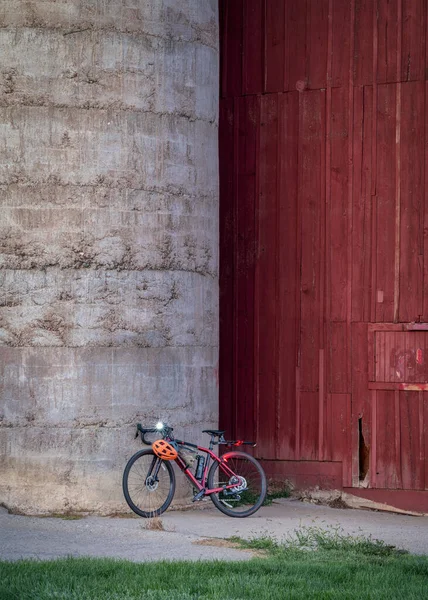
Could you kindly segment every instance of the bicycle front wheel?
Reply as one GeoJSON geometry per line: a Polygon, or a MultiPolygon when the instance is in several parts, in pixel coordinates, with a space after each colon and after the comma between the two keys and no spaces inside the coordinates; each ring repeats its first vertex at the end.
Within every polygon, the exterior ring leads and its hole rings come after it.
{"type": "Polygon", "coordinates": [[[233,517],[246,517],[255,513],[263,504],[267,491],[266,476],[261,466],[256,459],[246,453],[233,451],[223,455],[219,462],[215,461],[211,466],[208,476],[208,487],[211,489],[234,484],[234,487],[210,495],[212,501],[217,508],[226,515],[233,517]]]}
{"type": "Polygon", "coordinates": [[[133,455],[126,465],[123,476],[123,491],[126,501],[131,509],[141,517],[150,518],[158,516],[164,512],[170,505],[175,492],[175,476],[171,463],[158,458],[151,449],[144,449],[133,455]]]}

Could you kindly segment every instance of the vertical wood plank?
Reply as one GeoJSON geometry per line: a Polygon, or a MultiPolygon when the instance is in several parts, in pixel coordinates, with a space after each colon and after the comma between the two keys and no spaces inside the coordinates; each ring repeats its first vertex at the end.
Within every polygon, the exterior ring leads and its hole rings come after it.
{"type": "Polygon", "coordinates": [[[318,430],[319,410],[318,393],[310,392],[301,392],[300,413],[300,460],[316,460],[318,457],[318,430]]]}
{"type": "Polygon", "coordinates": [[[296,90],[296,85],[299,82],[306,82],[306,52],[305,48],[306,40],[306,26],[307,0],[288,0],[285,5],[285,37],[286,41],[285,48],[286,52],[285,57],[284,89],[288,91],[296,90]]]}
{"type": "Polygon", "coordinates": [[[353,25],[351,19],[351,10],[352,0],[344,0],[340,2],[332,4],[332,12],[331,16],[332,22],[331,59],[332,60],[331,71],[329,75],[330,80],[333,87],[347,86],[349,77],[350,53],[351,38],[350,33],[350,29],[353,25]]]}
{"type": "Polygon", "coordinates": [[[282,459],[293,459],[296,455],[296,432],[295,428],[296,412],[295,396],[296,389],[297,343],[299,316],[296,299],[299,288],[298,281],[299,242],[297,197],[298,191],[298,172],[299,96],[298,92],[279,95],[279,110],[282,117],[280,124],[280,134],[281,142],[279,192],[278,200],[279,206],[278,222],[280,235],[278,242],[278,292],[279,302],[278,311],[279,317],[278,330],[279,334],[278,369],[279,378],[278,393],[280,404],[277,418],[279,431],[277,455],[282,459]]]}
{"type": "Polygon", "coordinates": [[[328,35],[328,22],[329,0],[307,0],[307,23],[306,54],[307,66],[306,77],[309,89],[321,89],[326,87],[327,83],[327,57],[328,35]]]}
{"type": "Polygon", "coordinates": [[[307,91],[300,94],[299,145],[299,203],[301,208],[302,245],[301,268],[301,376],[302,391],[316,391],[319,379],[318,357],[320,332],[318,327],[320,300],[319,294],[320,286],[320,263],[321,259],[319,255],[320,239],[320,215],[321,205],[325,200],[325,190],[321,188],[321,164],[324,142],[322,134],[323,128],[322,122],[325,114],[325,94],[318,91],[307,91]]]}
{"type": "Polygon", "coordinates": [[[388,391],[378,390],[376,393],[377,398],[376,419],[371,425],[375,428],[376,436],[376,487],[383,488],[397,489],[400,479],[399,474],[400,470],[397,464],[396,443],[396,426],[397,422],[396,417],[395,395],[394,391],[388,391]]]}
{"type": "Polygon", "coordinates": [[[255,94],[264,92],[264,32],[265,0],[245,0],[243,4],[243,75],[242,79],[243,83],[242,94],[255,94]]]}
{"type": "Polygon", "coordinates": [[[227,37],[226,32],[227,10],[227,0],[219,0],[219,24],[220,68],[220,97],[224,98],[226,95],[227,86],[226,81],[227,55],[227,37]]]}
{"type": "MultiPolygon", "coordinates": [[[[428,321],[428,186],[424,184],[424,197],[423,201],[424,207],[424,226],[423,249],[423,287],[422,285],[423,293],[423,315],[422,320],[426,322],[428,321]]],[[[428,82],[425,82],[424,107],[425,122],[424,141],[425,145],[424,158],[424,183],[428,175],[428,116],[426,99],[428,94],[428,82]]]]}
{"type": "Polygon", "coordinates": [[[403,12],[402,25],[402,41],[401,64],[401,81],[423,81],[425,78],[425,51],[426,3],[424,0],[402,0],[402,8],[403,12]]]}
{"type": "Polygon", "coordinates": [[[400,392],[400,412],[401,448],[402,482],[404,489],[424,489],[424,458],[423,435],[421,435],[421,427],[423,430],[423,420],[421,423],[419,405],[419,392],[400,392]]]}
{"type": "Polygon", "coordinates": [[[348,379],[348,354],[350,343],[348,332],[348,326],[346,322],[337,322],[331,321],[329,328],[329,380],[328,378],[329,387],[328,391],[331,393],[345,394],[349,392],[350,386],[348,379]]]}
{"type": "Polygon", "coordinates": [[[265,67],[265,91],[269,93],[284,91],[285,48],[285,0],[266,0],[266,22],[265,45],[266,64],[265,67]]]}
{"type": "Polygon", "coordinates": [[[376,220],[377,228],[376,232],[377,244],[376,267],[377,278],[376,285],[376,322],[392,322],[394,317],[395,263],[395,234],[396,162],[396,85],[378,85],[377,119],[377,160],[376,171],[377,211],[376,220]]]}
{"type": "Polygon", "coordinates": [[[355,88],[354,95],[354,154],[353,166],[354,170],[353,185],[353,208],[352,221],[353,225],[352,240],[352,321],[370,321],[371,309],[371,268],[373,251],[371,238],[372,222],[371,174],[372,164],[372,86],[367,86],[363,88],[355,88]]]}
{"type": "Polygon", "coordinates": [[[351,458],[350,445],[351,431],[350,427],[351,423],[350,414],[351,411],[350,406],[351,399],[349,394],[331,394],[332,428],[334,435],[334,442],[332,445],[332,452],[331,459],[343,462],[343,476],[344,478],[343,485],[347,486],[351,484],[351,463],[350,465],[351,458]]]}
{"type": "Polygon", "coordinates": [[[233,99],[222,99],[220,103],[219,142],[219,150],[223,158],[220,162],[220,220],[221,224],[220,233],[220,296],[219,300],[220,324],[220,344],[221,350],[219,358],[219,379],[220,383],[219,398],[220,426],[226,429],[233,435],[234,420],[233,416],[234,390],[234,366],[233,362],[234,350],[232,333],[234,318],[234,259],[234,198],[233,194],[235,170],[234,159],[234,104],[233,99]]]}
{"type": "Polygon", "coordinates": [[[277,205],[278,128],[278,95],[266,95],[261,98],[260,165],[260,186],[258,216],[258,285],[262,294],[257,317],[258,325],[257,341],[259,360],[259,393],[260,403],[258,417],[259,438],[258,443],[258,453],[265,458],[275,458],[275,445],[277,382],[277,374],[278,360],[276,342],[277,314],[276,291],[276,254],[278,250],[276,233],[277,205]]]}
{"type": "Polygon", "coordinates": [[[236,199],[236,220],[238,227],[235,244],[236,261],[235,266],[235,295],[236,311],[235,315],[236,337],[235,347],[236,351],[236,396],[235,400],[237,417],[236,436],[254,440],[253,418],[255,409],[254,396],[254,303],[255,231],[255,181],[257,130],[259,125],[257,105],[257,96],[250,97],[241,97],[238,102],[239,123],[238,128],[238,163],[236,168],[238,175],[238,193],[236,199]]]}
{"type": "Polygon", "coordinates": [[[395,460],[397,476],[397,481],[396,485],[400,490],[402,487],[402,476],[401,453],[401,439],[400,416],[400,393],[397,389],[394,392],[394,403],[395,425],[395,460]]]}
{"type": "Polygon", "coordinates": [[[352,403],[351,426],[352,467],[352,486],[359,486],[359,454],[360,444],[359,425],[359,420],[361,417],[362,432],[365,446],[369,448],[373,448],[371,437],[371,418],[372,416],[370,398],[370,394],[367,383],[369,378],[368,369],[368,362],[367,323],[352,323],[352,403]]]}
{"type": "Polygon", "coordinates": [[[378,83],[397,82],[397,62],[398,38],[399,28],[398,24],[399,16],[399,5],[402,0],[377,0],[377,20],[378,42],[377,73],[377,79],[378,83]]]}
{"type": "Polygon", "coordinates": [[[330,204],[330,226],[331,230],[329,254],[328,259],[331,265],[329,270],[331,283],[330,284],[331,295],[330,300],[330,318],[334,321],[347,321],[347,287],[349,274],[348,269],[348,221],[350,217],[348,213],[349,203],[348,174],[348,114],[349,106],[347,88],[334,88],[331,93],[331,106],[330,145],[331,149],[330,204]]]}
{"type": "Polygon", "coordinates": [[[226,3],[226,52],[225,67],[226,71],[225,76],[225,85],[224,96],[237,96],[241,94],[242,90],[242,59],[243,37],[243,0],[233,0],[235,1],[226,3]]]}
{"type": "Polygon", "coordinates": [[[425,480],[424,489],[428,490],[428,392],[423,392],[422,409],[423,431],[423,436],[424,440],[423,444],[424,450],[424,458],[425,466],[424,470],[425,480]]]}
{"type": "Polygon", "coordinates": [[[359,86],[364,85],[371,85],[373,82],[373,70],[374,26],[375,0],[355,0],[355,16],[354,33],[355,37],[354,48],[354,84],[359,86]]]}
{"type": "Polygon", "coordinates": [[[256,104],[257,106],[257,116],[258,125],[256,135],[256,160],[255,183],[255,238],[254,242],[255,246],[255,259],[254,280],[255,284],[254,295],[254,334],[255,338],[254,343],[254,385],[255,389],[254,430],[255,433],[254,440],[258,441],[260,439],[259,430],[259,420],[258,416],[264,399],[260,395],[261,388],[260,383],[260,369],[259,340],[260,331],[259,316],[263,298],[260,288],[260,264],[258,258],[260,234],[259,219],[260,193],[260,158],[261,136],[261,102],[262,96],[258,95],[256,104]]]}
{"type": "Polygon", "coordinates": [[[423,312],[423,227],[424,217],[423,213],[424,199],[424,166],[422,158],[424,154],[424,132],[425,128],[424,99],[424,82],[410,82],[402,85],[401,112],[401,192],[400,196],[401,212],[400,226],[401,232],[399,295],[399,320],[404,322],[417,321],[423,312]]]}

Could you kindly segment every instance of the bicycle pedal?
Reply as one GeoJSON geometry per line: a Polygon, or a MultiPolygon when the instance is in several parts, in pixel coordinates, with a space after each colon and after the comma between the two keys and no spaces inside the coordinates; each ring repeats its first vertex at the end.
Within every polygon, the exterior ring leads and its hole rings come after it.
{"type": "Polygon", "coordinates": [[[203,497],[205,493],[205,488],[201,490],[194,496],[192,501],[195,502],[200,501],[203,497]]]}

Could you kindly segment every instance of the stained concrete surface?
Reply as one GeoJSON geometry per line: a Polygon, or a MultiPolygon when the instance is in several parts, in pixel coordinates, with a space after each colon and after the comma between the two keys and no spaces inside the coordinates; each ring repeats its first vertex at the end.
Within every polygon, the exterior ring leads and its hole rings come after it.
{"type": "Polygon", "coordinates": [[[147,520],[130,517],[125,518],[89,517],[78,520],[66,520],[59,518],[41,518],[11,515],[4,509],[0,509],[0,559],[11,560],[30,558],[43,560],[69,556],[111,557],[141,562],[165,559],[177,560],[181,559],[196,560],[207,559],[246,560],[254,555],[250,552],[219,545],[222,539],[238,536],[248,539],[268,535],[280,540],[303,527],[314,526],[328,530],[338,527],[345,533],[370,536],[418,554],[428,554],[428,517],[417,517],[385,513],[332,508],[285,499],[274,502],[272,506],[263,508],[251,518],[235,519],[224,516],[208,504],[206,510],[168,511],[160,518],[166,531],[147,530],[147,520]]]}

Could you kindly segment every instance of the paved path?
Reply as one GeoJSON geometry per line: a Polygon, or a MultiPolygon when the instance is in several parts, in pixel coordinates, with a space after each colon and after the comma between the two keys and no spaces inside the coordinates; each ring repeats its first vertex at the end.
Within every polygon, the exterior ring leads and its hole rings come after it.
{"type": "Polygon", "coordinates": [[[252,517],[241,519],[228,518],[213,508],[187,511],[167,511],[161,518],[165,531],[146,530],[147,520],[137,518],[122,518],[88,517],[78,520],[69,520],[58,518],[41,518],[12,515],[0,507],[0,559],[15,560],[22,558],[52,559],[58,557],[71,556],[115,557],[137,561],[146,561],[164,559],[216,559],[241,560],[250,558],[252,553],[221,545],[222,539],[237,536],[245,538],[267,535],[280,539],[303,526],[315,526],[325,528],[340,526],[347,533],[370,535],[415,553],[428,554],[428,517],[416,517],[376,512],[345,509],[336,509],[290,500],[278,500],[272,506],[263,508],[252,517]],[[212,538],[207,542],[200,542],[212,538]]]}

